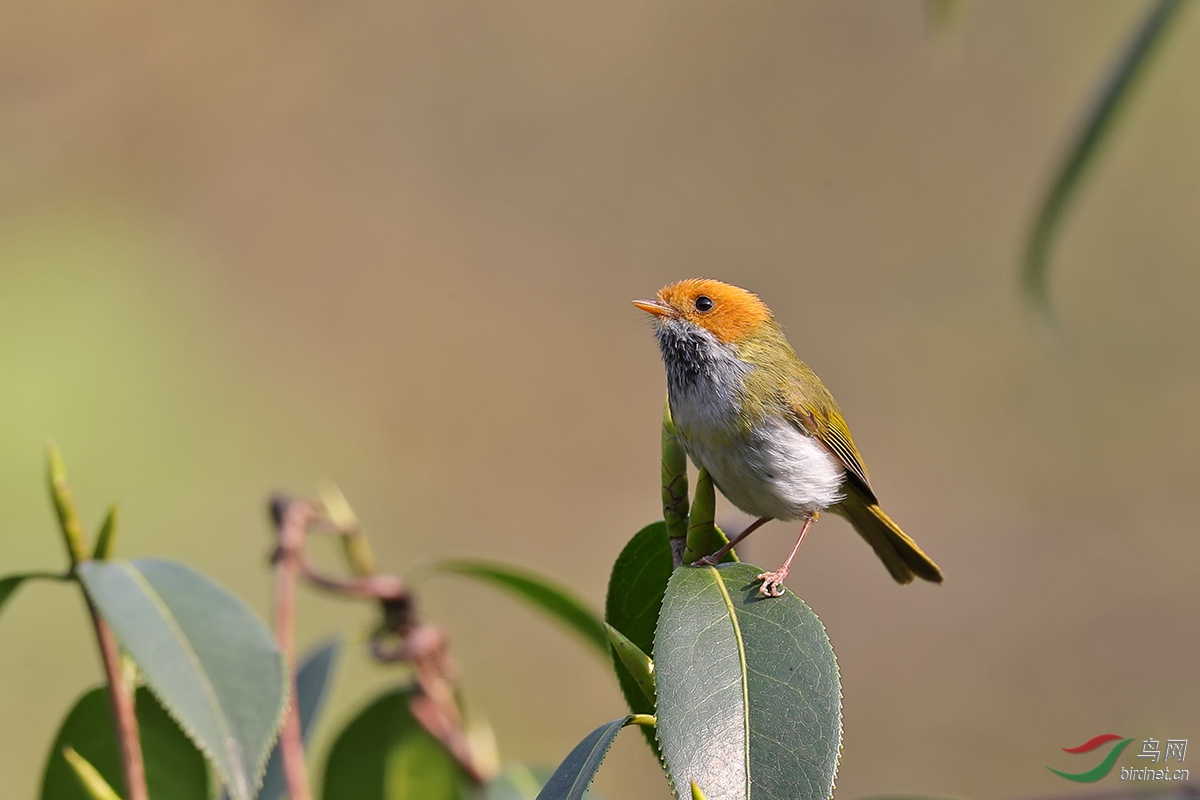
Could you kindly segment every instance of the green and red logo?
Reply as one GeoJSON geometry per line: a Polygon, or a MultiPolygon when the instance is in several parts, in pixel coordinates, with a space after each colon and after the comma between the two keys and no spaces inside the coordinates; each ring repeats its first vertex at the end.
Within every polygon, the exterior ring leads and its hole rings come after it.
{"type": "Polygon", "coordinates": [[[1090,753],[1113,741],[1119,741],[1109,751],[1102,761],[1093,768],[1084,772],[1074,773],[1065,772],[1046,766],[1050,771],[1062,777],[1075,782],[1088,783],[1099,781],[1110,773],[1116,761],[1124,750],[1134,740],[1113,734],[1102,734],[1091,739],[1081,745],[1071,748],[1062,748],[1065,752],[1075,754],[1090,753]]]}

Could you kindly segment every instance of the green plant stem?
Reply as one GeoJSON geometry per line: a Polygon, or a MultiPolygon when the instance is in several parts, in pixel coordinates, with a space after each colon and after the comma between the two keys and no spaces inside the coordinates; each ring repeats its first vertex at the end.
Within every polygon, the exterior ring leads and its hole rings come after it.
{"type": "Polygon", "coordinates": [[[274,623],[277,644],[284,658],[289,682],[288,689],[290,700],[279,735],[279,745],[288,797],[292,800],[311,800],[312,796],[305,759],[296,686],[295,641],[295,626],[297,586],[303,570],[303,549],[306,532],[314,510],[305,502],[277,497],[272,504],[278,535],[278,544],[274,559],[275,582],[274,623]]]}
{"type": "MultiPolygon", "coordinates": [[[[102,663],[108,685],[108,694],[117,737],[127,800],[149,800],[138,725],[132,690],[124,679],[119,646],[114,633],[85,592],[84,596],[96,636],[102,663]]],[[[55,444],[51,441],[47,446],[47,478],[51,497],[70,562],[69,574],[74,578],[78,566],[90,558],[85,535],[69,489],[64,462],[55,444]]],[[[104,537],[107,541],[105,550],[112,540],[112,530],[104,537]]],[[[116,517],[109,517],[114,526],[116,517]]]]}
{"type": "Polygon", "coordinates": [[[688,533],[689,502],[688,497],[687,458],[672,419],[669,403],[664,403],[661,445],[662,458],[661,467],[663,512],[675,566],[679,566],[683,560],[685,545],[688,533]]]}
{"type": "Polygon", "coordinates": [[[701,468],[698,478],[687,528],[686,539],[686,546],[683,558],[687,564],[715,552],[718,548],[715,524],[715,487],[711,476],[706,469],[701,468]]]}

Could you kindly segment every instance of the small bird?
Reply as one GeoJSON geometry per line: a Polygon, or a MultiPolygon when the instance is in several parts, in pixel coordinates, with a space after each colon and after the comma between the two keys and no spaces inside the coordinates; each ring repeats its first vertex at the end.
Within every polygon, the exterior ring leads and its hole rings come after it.
{"type": "Polygon", "coordinates": [[[758,518],[720,550],[694,563],[714,566],[733,547],[769,520],[803,520],[802,529],[790,554],[778,571],[759,574],[761,596],[779,597],[793,561],[812,524],[826,508],[846,518],[873,549],[896,581],[905,585],[915,577],[941,584],[942,571],[880,507],[862,460],[834,398],[813,371],[798,358],[767,306],[754,293],[716,280],[688,279],[663,287],[653,300],[633,300],[635,307],[652,314],[667,375],[670,409],[682,444],[695,464],[708,470],[718,488],[737,508],[758,518]]]}

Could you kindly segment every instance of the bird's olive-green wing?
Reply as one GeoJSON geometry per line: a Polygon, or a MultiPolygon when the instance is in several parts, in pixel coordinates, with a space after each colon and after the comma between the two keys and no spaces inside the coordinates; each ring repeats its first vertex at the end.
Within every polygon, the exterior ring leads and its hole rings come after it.
{"type": "Polygon", "coordinates": [[[773,397],[780,410],[791,416],[793,422],[804,431],[818,440],[843,466],[851,482],[862,498],[872,503],[877,502],[865,467],[835,400],[814,372],[796,356],[778,325],[772,322],[762,327],[761,335],[740,343],[737,352],[738,358],[759,368],[745,377],[749,396],[754,397],[773,397]],[[789,357],[780,358],[781,351],[789,357]]]}
{"type": "Polygon", "coordinates": [[[785,402],[793,414],[796,423],[820,442],[833,455],[839,460],[852,480],[871,503],[876,502],[865,465],[854,443],[847,425],[833,397],[813,372],[803,362],[785,389],[785,402]]]}

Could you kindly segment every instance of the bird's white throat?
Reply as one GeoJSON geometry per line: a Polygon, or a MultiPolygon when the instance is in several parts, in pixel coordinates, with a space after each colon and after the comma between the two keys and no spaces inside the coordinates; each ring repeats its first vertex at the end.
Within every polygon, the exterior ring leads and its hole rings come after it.
{"type": "Polygon", "coordinates": [[[667,372],[671,409],[680,438],[695,464],[706,468],[721,491],[738,509],[755,516],[787,520],[800,518],[840,502],[844,471],[836,459],[814,438],[788,419],[770,416],[746,430],[740,414],[745,401],[745,377],[754,367],[738,359],[732,348],[719,342],[711,333],[683,321],[667,321],[658,325],[658,336],[667,372]]]}

